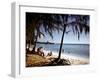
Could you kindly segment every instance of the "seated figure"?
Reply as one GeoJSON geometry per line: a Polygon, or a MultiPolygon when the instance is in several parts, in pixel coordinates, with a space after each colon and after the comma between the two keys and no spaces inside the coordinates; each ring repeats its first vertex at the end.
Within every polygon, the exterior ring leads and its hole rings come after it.
{"type": "Polygon", "coordinates": [[[39,47],[37,50],[37,54],[41,56],[44,56],[43,47],[39,47]]]}
{"type": "Polygon", "coordinates": [[[48,56],[52,56],[52,52],[51,52],[46,55],[48,56]]]}

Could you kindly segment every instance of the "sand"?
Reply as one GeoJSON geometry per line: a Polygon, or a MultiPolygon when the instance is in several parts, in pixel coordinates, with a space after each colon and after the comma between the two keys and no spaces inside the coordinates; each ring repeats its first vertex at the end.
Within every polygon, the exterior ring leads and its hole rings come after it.
{"type": "MultiPolygon", "coordinates": [[[[74,56],[67,54],[62,53],[61,55],[61,59],[66,59],[70,61],[71,65],[78,65],[89,64],[89,59],[81,57],[74,56]]],[[[58,57],[58,53],[54,52],[52,52],[52,56],[46,56],[48,52],[49,54],[50,51],[43,50],[44,53],[46,58],[53,58],[51,57],[56,58],[58,57]]]]}

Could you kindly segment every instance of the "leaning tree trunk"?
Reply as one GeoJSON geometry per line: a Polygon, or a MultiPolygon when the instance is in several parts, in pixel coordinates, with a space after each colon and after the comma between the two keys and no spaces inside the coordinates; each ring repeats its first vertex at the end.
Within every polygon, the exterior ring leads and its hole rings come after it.
{"type": "Polygon", "coordinates": [[[37,40],[38,36],[36,36],[36,40],[34,42],[33,52],[35,52],[37,40]]]}
{"type": "Polygon", "coordinates": [[[61,41],[59,52],[58,59],[59,60],[61,56],[61,53],[63,44],[64,36],[66,29],[66,25],[64,25],[64,28],[62,36],[61,41]]]}

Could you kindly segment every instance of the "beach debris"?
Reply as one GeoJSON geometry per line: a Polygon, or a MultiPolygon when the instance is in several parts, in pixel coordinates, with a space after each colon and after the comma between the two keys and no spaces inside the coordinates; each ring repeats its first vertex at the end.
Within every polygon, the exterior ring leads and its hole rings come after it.
{"type": "Polygon", "coordinates": [[[70,61],[67,59],[60,59],[58,62],[58,64],[67,65],[71,65],[70,61]]]}

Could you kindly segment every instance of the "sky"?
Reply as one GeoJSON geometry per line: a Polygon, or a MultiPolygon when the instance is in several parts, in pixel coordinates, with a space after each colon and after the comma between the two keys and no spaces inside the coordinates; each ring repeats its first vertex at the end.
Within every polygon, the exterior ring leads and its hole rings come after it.
{"type": "MultiPolygon", "coordinates": [[[[64,40],[63,40],[63,43],[66,43],[66,44],[89,44],[89,34],[86,35],[84,32],[80,35],[80,38],[78,39],[78,35],[75,35],[75,34],[74,35],[71,27],[74,27],[72,26],[70,27],[69,25],[69,28],[67,27],[66,31],[71,31],[67,34],[65,33],[65,35],[64,35],[64,40]]],[[[56,31],[52,33],[53,34],[53,39],[50,36],[49,34],[45,33],[45,31],[43,30],[43,24],[42,27],[40,27],[41,28],[41,32],[43,32],[45,34],[45,37],[42,36],[41,38],[38,38],[38,40],[39,42],[46,42],[48,41],[53,43],[61,43],[61,38],[62,38],[62,31],[59,32],[59,33],[56,31]]],[[[45,15],[44,13],[27,13],[27,22],[29,18],[29,21],[32,19],[34,20],[35,18],[37,18],[37,15],[39,17],[38,15],[40,15],[41,16],[41,14],[43,15],[45,15]]],[[[68,22],[70,23],[71,22],[77,20],[75,17],[73,18],[72,17],[68,17],[68,22]]],[[[89,20],[86,22],[88,26],[90,22],[89,20]]],[[[70,16],[69,14],[65,14],[70,16]]],[[[78,15],[81,16],[81,15],[78,15]]],[[[43,17],[41,18],[42,19],[43,17]]],[[[62,17],[61,20],[62,20],[62,17]]],[[[63,15],[63,14],[62,14],[63,15]]],[[[72,15],[72,14],[71,14],[72,15]]],[[[88,18],[88,17],[87,18],[88,18]]]]}
{"type": "MultiPolygon", "coordinates": [[[[73,34],[73,31],[70,31],[67,35],[65,32],[63,43],[70,44],[89,44],[89,34],[85,34],[84,32],[80,35],[80,39],[77,38],[79,37],[75,34],[73,34]]],[[[53,39],[47,34],[45,34],[45,37],[42,37],[38,39],[38,41],[43,42],[47,42],[47,41],[55,43],[60,43],[61,42],[62,32],[58,33],[59,32],[54,32],[53,35],[53,39]]]]}

